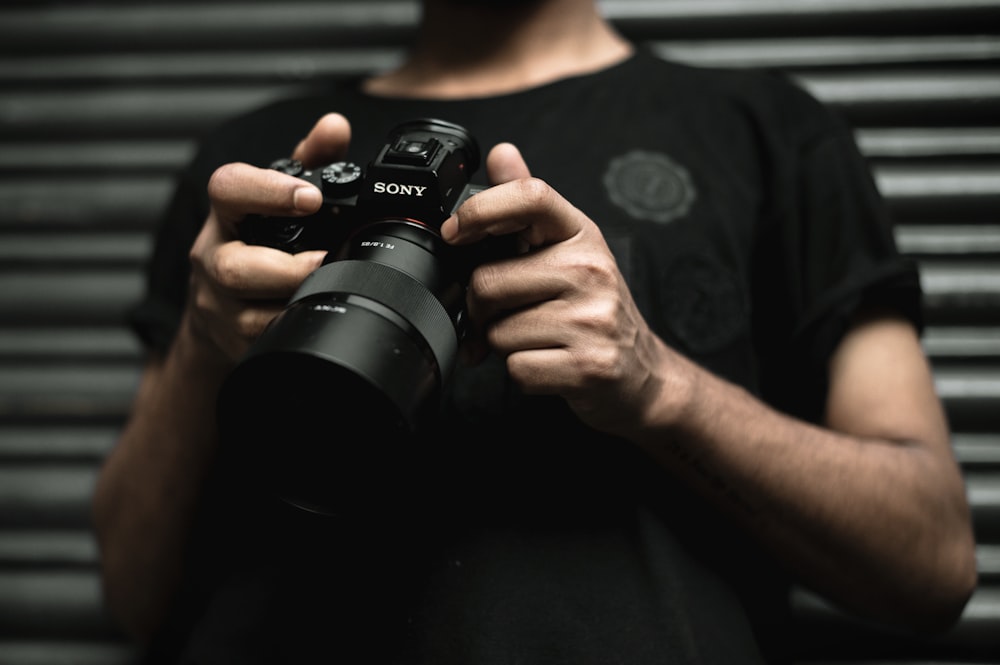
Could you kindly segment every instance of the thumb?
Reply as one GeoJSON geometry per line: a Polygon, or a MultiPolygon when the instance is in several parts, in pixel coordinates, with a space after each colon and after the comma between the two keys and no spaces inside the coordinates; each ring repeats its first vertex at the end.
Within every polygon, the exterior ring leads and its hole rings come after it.
{"type": "Polygon", "coordinates": [[[517,147],[510,143],[500,143],[492,148],[487,156],[486,165],[487,176],[492,186],[531,176],[530,171],[520,152],[517,147]]]}
{"type": "Polygon", "coordinates": [[[328,113],[320,118],[304,139],[298,144],[293,153],[292,157],[302,162],[307,167],[313,167],[337,160],[345,154],[351,137],[351,130],[349,122],[343,115],[336,113],[328,113]]]}

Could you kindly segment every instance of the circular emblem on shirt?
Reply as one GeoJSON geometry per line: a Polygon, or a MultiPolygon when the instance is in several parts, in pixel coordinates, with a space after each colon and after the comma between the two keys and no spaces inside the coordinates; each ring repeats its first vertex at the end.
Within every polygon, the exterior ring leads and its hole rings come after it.
{"type": "Polygon", "coordinates": [[[748,323],[748,307],[746,297],[735,275],[720,264],[706,255],[697,254],[679,257],[663,269],[662,281],[666,286],[659,306],[666,316],[671,331],[689,349],[697,353],[708,353],[720,350],[744,334],[748,323]]]}
{"type": "Polygon", "coordinates": [[[612,160],[604,176],[604,184],[611,201],[624,210],[632,217],[640,220],[666,223],[683,216],[687,213],[696,199],[696,191],[688,170],[666,155],[648,151],[634,150],[612,160]]]}

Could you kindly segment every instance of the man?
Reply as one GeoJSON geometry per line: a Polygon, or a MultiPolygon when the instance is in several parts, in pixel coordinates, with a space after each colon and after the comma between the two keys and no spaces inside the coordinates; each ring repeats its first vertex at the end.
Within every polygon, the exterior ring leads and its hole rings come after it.
{"type": "MultiPolygon", "coordinates": [[[[94,503],[108,602],[125,626],[165,662],[259,662],[334,659],[416,663],[561,662],[759,662],[784,655],[773,629],[782,623],[783,584],[794,578],[862,617],[918,628],[945,628],[958,617],[976,582],[973,540],[962,480],[950,450],[947,426],[919,340],[919,287],[913,267],[896,254],[877,196],[843,125],[801,91],[774,76],[696,69],[663,62],[618,36],[590,0],[480,1],[426,0],[417,42],[402,66],[349,87],[281,103],[235,120],[208,142],[182,183],[159,240],[149,296],[133,317],[152,350],[132,414],[100,477],[94,503]],[[377,484],[378,472],[357,468],[368,488],[398,510],[321,519],[274,504],[230,476],[237,453],[220,449],[214,408],[220,384],[326,251],[289,254],[239,241],[238,227],[248,214],[306,215],[320,208],[319,191],[263,165],[288,153],[310,165],[371,155],[391,125],[413,117],[438,117],[464,125],[489,150],[484,171],[492,187],[474,196],[441,226],[441,236],[455,246],[515,233],[525,252],[477,268],[466,295],[475,339],[422,449],[399,454],[392,483],[377,484]]],[[[321,445],[381,445],[331,425],[321,445]]],[[[330,390],[331,420],[346,418],[330,390]]]]}

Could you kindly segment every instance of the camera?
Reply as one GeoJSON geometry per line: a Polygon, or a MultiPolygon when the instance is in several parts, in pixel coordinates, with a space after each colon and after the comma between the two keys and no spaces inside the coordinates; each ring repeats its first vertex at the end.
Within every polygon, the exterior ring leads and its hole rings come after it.
{"type": "Polygon", "coordinates": [[[263,481],[286,502],[317,512],[339,512],[370,504],[386,484],[401,480],[417,434],[439,408],[443,387],[451,373],[464,330],[465,289],[471,269],[503,252],[499,243],[483,242],[461,247],[447,245],[439,234],[440,224],[468,198],[486,187],[469,183],[481,160],[477,143],[465,128],[439,119],[425,118],[403,122],[390,130],[385,143],[365,168],[349,160],[310,169],[291,159],[278,159],[271,167],[317,185],[324,194],[320,211],[307,217],[248,217],[238,227],[244,242],[295,252],[311,249],[328,249],[327,260],[307,278],[228,376],[218,395],[219,431],[258,482],[263,481]]]}

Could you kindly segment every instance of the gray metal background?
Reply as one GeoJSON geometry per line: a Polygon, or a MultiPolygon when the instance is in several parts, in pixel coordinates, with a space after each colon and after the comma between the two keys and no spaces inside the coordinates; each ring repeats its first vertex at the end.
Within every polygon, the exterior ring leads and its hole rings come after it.
{"type": "MultiPolygon", "coordinates": [[[[192,152],[195,136],[215,122],[316,76],[352,74],[395,63],[418,15],[415,1],[258,0],[42,2],[25,0],[0,6],[0,665],[117,664],[127,662],[129,650],[101,613],[95,549],[88,527],[88,499],[97,467],[124,419],[140,368],[139,348],[122,325],[122,308],[140,294],[142,265],[149,252],[152,227],[171,190],[171,174],[192,152]]],[[[819,97],[845,111],[898,219],[900,248],[921,260],[929,317],[926,344],[950,416],[975,515],[981,584],[958,627],[944,637],[898,637],[856,624],[802,590],[793,599],[809,649],[802,662],[1000,662],[1000,0],[604,0],[605,11],[625,34],[680,60],[716,65],[778,67],[792,72],[819,97]]]]}

